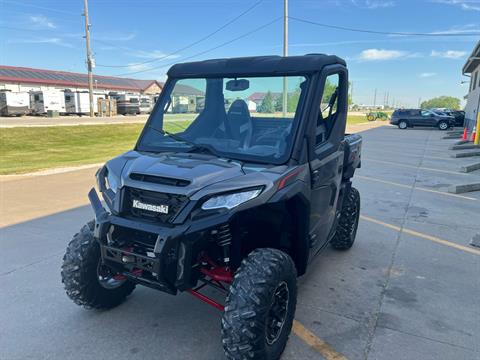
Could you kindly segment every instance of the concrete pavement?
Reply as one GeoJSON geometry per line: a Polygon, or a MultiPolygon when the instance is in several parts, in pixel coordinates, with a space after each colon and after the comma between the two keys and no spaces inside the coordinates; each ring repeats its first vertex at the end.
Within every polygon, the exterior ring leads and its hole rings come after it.
{"type": "MultiPolygon", "coordinates": [[[[474,234],[480,232],[480,191],[456,197],[446,193],[449,186],[459,181],[480,178],[480,170],[467,174],[458,173],[459,166],[468,161],[449,158],[448,147],[454,140],[439,140],[443,134],[437,130],[410,129],[404,132],[389,126],[363,132],[364,140],[362,168],[353,182],[362,195],[362,219],[354,248],[346,252],[338,252],[329,248],[314,261],[307,274],[300,279],[296,318],[303,327],[348,359],[478,359],[480,355],[480,282],[479,277],[480,255],[462,250],[474,234]]],[[[144,359],[148,358],[177,359],[223,359],[219,336],[220,313],[184,293],[174,297],[144,288],[137,288],[127,302],[110,311],[87,311],[76,306],[64,294],[59,274],[64,249],[71,237],[93,214],[86,204],[86,192],[93,184],[93,168],[67,173],[2,181],[1,218],[8,217],[0,231],[0,248],[3,258],[0,274],[0,359],[144,359]]],[[[310,346],[299,336],[292,334],[282,359],[328,359],[330,355],[310,346]]]]}

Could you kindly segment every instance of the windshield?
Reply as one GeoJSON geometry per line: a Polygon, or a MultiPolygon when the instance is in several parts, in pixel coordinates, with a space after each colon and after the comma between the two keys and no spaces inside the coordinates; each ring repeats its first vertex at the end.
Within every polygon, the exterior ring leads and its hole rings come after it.
{"type": "Polygon", "coordinates": [[[155,108],[137,145],[137,151],[156,152],[178,151],[185,152],[209,152],[222,157],[247,161],[278,164],[283,163],[288,159],[291,150],[303,100],[306,90],[306,78],[302,76],[294,76],[286,77],[272,77],[181,79],[171,82],[163,89],[162,100],[155,108]]]}

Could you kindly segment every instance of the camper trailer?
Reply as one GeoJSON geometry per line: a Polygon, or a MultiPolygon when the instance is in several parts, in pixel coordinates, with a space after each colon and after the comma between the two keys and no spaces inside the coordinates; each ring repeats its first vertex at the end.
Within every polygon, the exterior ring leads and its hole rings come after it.
{"type": "Polygon", "coordinates": [[[151,112],[153,108],[153,104],[154,105],[152,97],[147,95],[141,95],[139,101],[139,105],[140,113],[143,114],[147,114],[151,112]]]}
{"type": "MultiPolygon", "coordinates": [[[[64,93],[65,101],[65,108],[67,114],[76,114],[81,115],[90,113],[90,106],[89,93],[86,91],[72,91],[67,89],[64,93]]],[[[93,101],[94,113],[98,113],[98,98],[105,98],[105,94],[93,93],[93,101]]]]}
{"type": "Polygon", "coordinates": [[[0,93],[0,116],[15,116],[28,114],[30,111],[30,103],[29,96],[28,92],[14,92],[7,90],[2,90],[0,93]]]}
{"type": "Polygon", "coordinates": [[[63,91],[57,90],[45,90],[41,91],[30,91],[30,101],[32,112],[33,113],[38,115],[47,113],[49,111],[55,111],[61,114],[66,113],[65,104],[65,100],[63,91]]]}
{"type": "Polygon", "coordinates": [[[111,93],[108,95],[112,98],[116,99],[117,103],[117,113],[122,115],[126,115],[139,114],[140,112],[139,100],[139,96],[134,94],[123,94],[111,93]]]}

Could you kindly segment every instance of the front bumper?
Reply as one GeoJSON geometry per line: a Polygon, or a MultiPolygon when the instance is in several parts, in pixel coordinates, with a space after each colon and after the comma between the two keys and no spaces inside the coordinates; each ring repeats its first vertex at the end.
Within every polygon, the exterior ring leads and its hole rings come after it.
{"type": "Polygon", "coordinates": [[[197,266],[200,255],[212,245],[212,235],[217,229],[230,221],[231,214],[227,213],[218,215],[200,221],[190,222],[172,227],[161,226],[155,223],[149,223],[125,218],[108,213],[103,207],[95,190],[92,189],[89,194],[89,199],[94,210],[96,223],[94,233],[95,238],[99,243],[103,263],[134,282],[172,294],[189,289],[194,287],[202,275],[197,266]],[[119,245],[114,237],[116,233],[125,230],[126,236],[141,236],[149,239],[150,248],[145,251],[137,251],[136,247],[129,245],[123,246],[119,245]]]}

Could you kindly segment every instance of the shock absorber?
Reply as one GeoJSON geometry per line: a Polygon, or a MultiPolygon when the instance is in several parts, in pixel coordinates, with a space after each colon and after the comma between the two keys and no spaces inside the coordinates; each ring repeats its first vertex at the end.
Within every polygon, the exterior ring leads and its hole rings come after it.
{"type": "Polygon", "coordinates": [[[219,227],[217,231],[217,244],[222,248],[223,256],[223,260],[227,267],[230,261],[230,246],[232,242],[232,238],[230,230],[229,224],[224,224],[219,227]]]}

